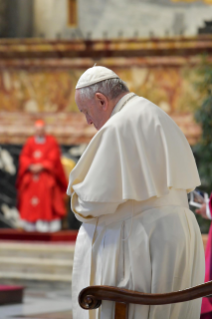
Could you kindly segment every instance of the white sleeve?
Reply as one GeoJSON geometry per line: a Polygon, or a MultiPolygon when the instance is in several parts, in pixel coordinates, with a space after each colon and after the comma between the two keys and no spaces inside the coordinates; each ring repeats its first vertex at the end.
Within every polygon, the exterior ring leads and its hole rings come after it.
{"type": "Polygon", "coordinates": [[[211,221],[212,218],[209,206],[209,200],[207,200],[206,203],[206,214],[209,220],[210,219],[211,221]]]}
{"type": "Polygon", "coordinates": [[[76,218],[82,222],[91,222],[95,219],[103,215],[112,214],[116,211],[117,207],[122,203],[114,202],[116,203],[100,202],[94,202],[84,201],[78,197],[78,196],[75,191],[72,196],[71,202],[71,206],[72,210],[75,214],[76,218]]]}

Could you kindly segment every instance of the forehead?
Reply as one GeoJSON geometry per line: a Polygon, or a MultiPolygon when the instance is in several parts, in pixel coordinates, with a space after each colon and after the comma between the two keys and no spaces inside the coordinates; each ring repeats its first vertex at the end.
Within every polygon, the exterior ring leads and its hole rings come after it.
{"type": "Polygon", "coordinates": [[[76,90],[75,95],[75,99],[78,107],[80,111],[81,111],[85,110],[89,108],[90,104],[92,104],[90,100],[88,99],[83,98],[81,94],[80,95],[80,90],[76,90]]]}
{"type": "Polygon", "coordinates": [[[75,99],[79,99],[80,97],[80,92],[77,88],[75,91],[75,99]]]}
{"type": "Polygon", "coordinates": [[[82,98],[79,90],[76,90],[75,95],[75,99],[78,106],[78,107],[82,107],[83,104],[85,104],[84,98],[83,100],[82,98]]]}

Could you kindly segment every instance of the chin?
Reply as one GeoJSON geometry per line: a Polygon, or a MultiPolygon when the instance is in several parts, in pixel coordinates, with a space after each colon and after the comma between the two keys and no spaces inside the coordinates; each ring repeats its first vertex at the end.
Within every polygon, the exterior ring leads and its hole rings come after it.
{"type": "Polygon", "coordinates": [[[103,126],[100,126],[93,124],[96,129],[98,130],[103,126]]]}

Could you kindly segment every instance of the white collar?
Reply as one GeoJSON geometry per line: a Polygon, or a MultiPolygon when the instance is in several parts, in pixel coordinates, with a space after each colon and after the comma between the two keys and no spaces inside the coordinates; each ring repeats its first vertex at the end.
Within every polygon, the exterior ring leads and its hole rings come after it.
{"type": "Polygon", "coordinates": [[[46,137],[40,137],[36,136],[34,137],[36,144],[44,144],[46,141],[46,137]]]}
{"type": "Polygon", "coordinates": [[[112,116],[120,111],[128,101],[129,100],[134,96],[136,96],[135,93],[131,93],[133,92],[129,93],[123,96],[118,102],[115,106],[112,112],[110,117],[112,117],[112,116]]]}

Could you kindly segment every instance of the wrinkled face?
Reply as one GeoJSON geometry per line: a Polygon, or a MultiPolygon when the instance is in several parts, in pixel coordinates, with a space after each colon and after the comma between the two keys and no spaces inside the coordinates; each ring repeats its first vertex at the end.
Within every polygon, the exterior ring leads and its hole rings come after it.
{"type": "Polygon", "coordinates": [[[100,93],[96,93],[94,98],[92,100],[86,99],[81,98],[80,94],[80,90],[76,90],[75,98],[79,111],[82,112],[85,116],[88,124],[93,124],[98,131],[107,121],[110,118],[111,112],[110,102],[104,95],[100,93]]]}

